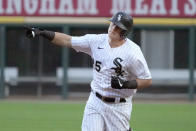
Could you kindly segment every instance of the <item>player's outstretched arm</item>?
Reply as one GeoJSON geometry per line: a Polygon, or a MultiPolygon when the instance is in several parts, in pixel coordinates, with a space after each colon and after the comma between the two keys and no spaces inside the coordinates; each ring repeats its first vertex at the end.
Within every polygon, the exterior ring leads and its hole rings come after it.
{"type": "Polygon", "coordinates": [[[71,36],[63,33],[56,32],[50,31],[43,29],[39,28],[25,27],[26,31],[26,36],[29,38],[34,38],[38,36],[42,36],[47,39],[51,41],[53,43],[57,45],[71,47],[71,36]]]}
{"type": "Polygon", "coordinates": [[[57,45],[71,47],[71,36],[69,35],[57,32],[55,32],[55,35],[52,41],[51,42],[57,45]]]}

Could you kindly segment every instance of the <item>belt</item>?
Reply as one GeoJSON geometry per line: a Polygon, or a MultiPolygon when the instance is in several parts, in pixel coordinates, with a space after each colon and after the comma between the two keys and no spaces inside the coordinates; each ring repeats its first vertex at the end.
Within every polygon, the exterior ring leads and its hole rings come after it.
{"type": "MultiPolygon", "coordinates": [[[[105,97],[100,94],[97,92],[95,93],[98,98],[105,102],[114,103],[116,100],[116,98],[105,97]]],[[[122,101],[123,103],[126,102],[125,98],[120,98],[119,100],[120,104],[122,101]]]]}

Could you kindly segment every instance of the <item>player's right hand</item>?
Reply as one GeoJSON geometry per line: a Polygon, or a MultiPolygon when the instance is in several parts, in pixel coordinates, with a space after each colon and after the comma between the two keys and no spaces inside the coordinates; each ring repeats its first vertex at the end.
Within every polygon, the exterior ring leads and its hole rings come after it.
{"type": "Polygon", "coordinates": [[[36,38],[34,37],[39,36],[42,30],[43,29],[32,27],[25,27],[27,26],[24,27],[26,31],[25,34],[26,32],[26,37],[31,38],[36,38]]]}

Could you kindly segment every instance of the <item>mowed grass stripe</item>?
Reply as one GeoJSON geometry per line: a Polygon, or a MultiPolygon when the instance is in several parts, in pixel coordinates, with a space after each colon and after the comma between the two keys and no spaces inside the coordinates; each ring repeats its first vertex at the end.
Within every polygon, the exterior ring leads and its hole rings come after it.
{"type": "MultiPolygon", "coordinates": [[[[52,102],[20,101],[0,101],[0,131],[77,131],[81,130],[81,126],[83,113],[85,105],[85,103],[80,103],[62,102],[52,102]]],[[[131,123],[132,127],[136,130],[133,131],[166,131],[164,130],[171,131],[194,131],[196,128],[195,120],[196,122],[196,104],[139,104],[136,102],[134,102],[131,123]]]]}
{"type": "Polygon", "coordinates": [[[195,120],[196,122],[196,104],[135,104],[137,105],[133,106],[132,119],[131,123],[134,128],[137,131],[195,131],[196,127],[195,120]]]}
{"type": "Polygon", "coordinates": [[[0,102],[0,131],[56,131],[71,130],[69,131],[76,130],[80,130],[81,123],[82,119],[84,104],[80,104],[58,103],[52,103],[46,102],[48,103],[38,102],[0,102]]]}

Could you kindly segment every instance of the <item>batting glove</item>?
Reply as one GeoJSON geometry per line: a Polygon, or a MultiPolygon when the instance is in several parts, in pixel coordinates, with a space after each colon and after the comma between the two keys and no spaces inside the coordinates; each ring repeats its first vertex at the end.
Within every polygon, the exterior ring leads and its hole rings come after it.
{"type": "Polygon", "coordinates": [[[111,87],[115,89],[136,89],[138,85],[137,86],[137,81],[135,80],[128,81],[124,80],[117,76],[112,76],[111,79],[111,87]]]}
{"type": "Polygon", "coordinates": [[[26,37],[31,38],[35,38],[35,37],[40,35],[42,31],[45,31],[43,29],[32,27],[24,27],[26,30],[26,37]]]}
{"type": "Polygon", "coordinates": [[[112,76],[111,79],[111,87],[115,89],[122,89],[123,87],[123,85],[125,81],[119,77],[117,76],[112,76]]]}

